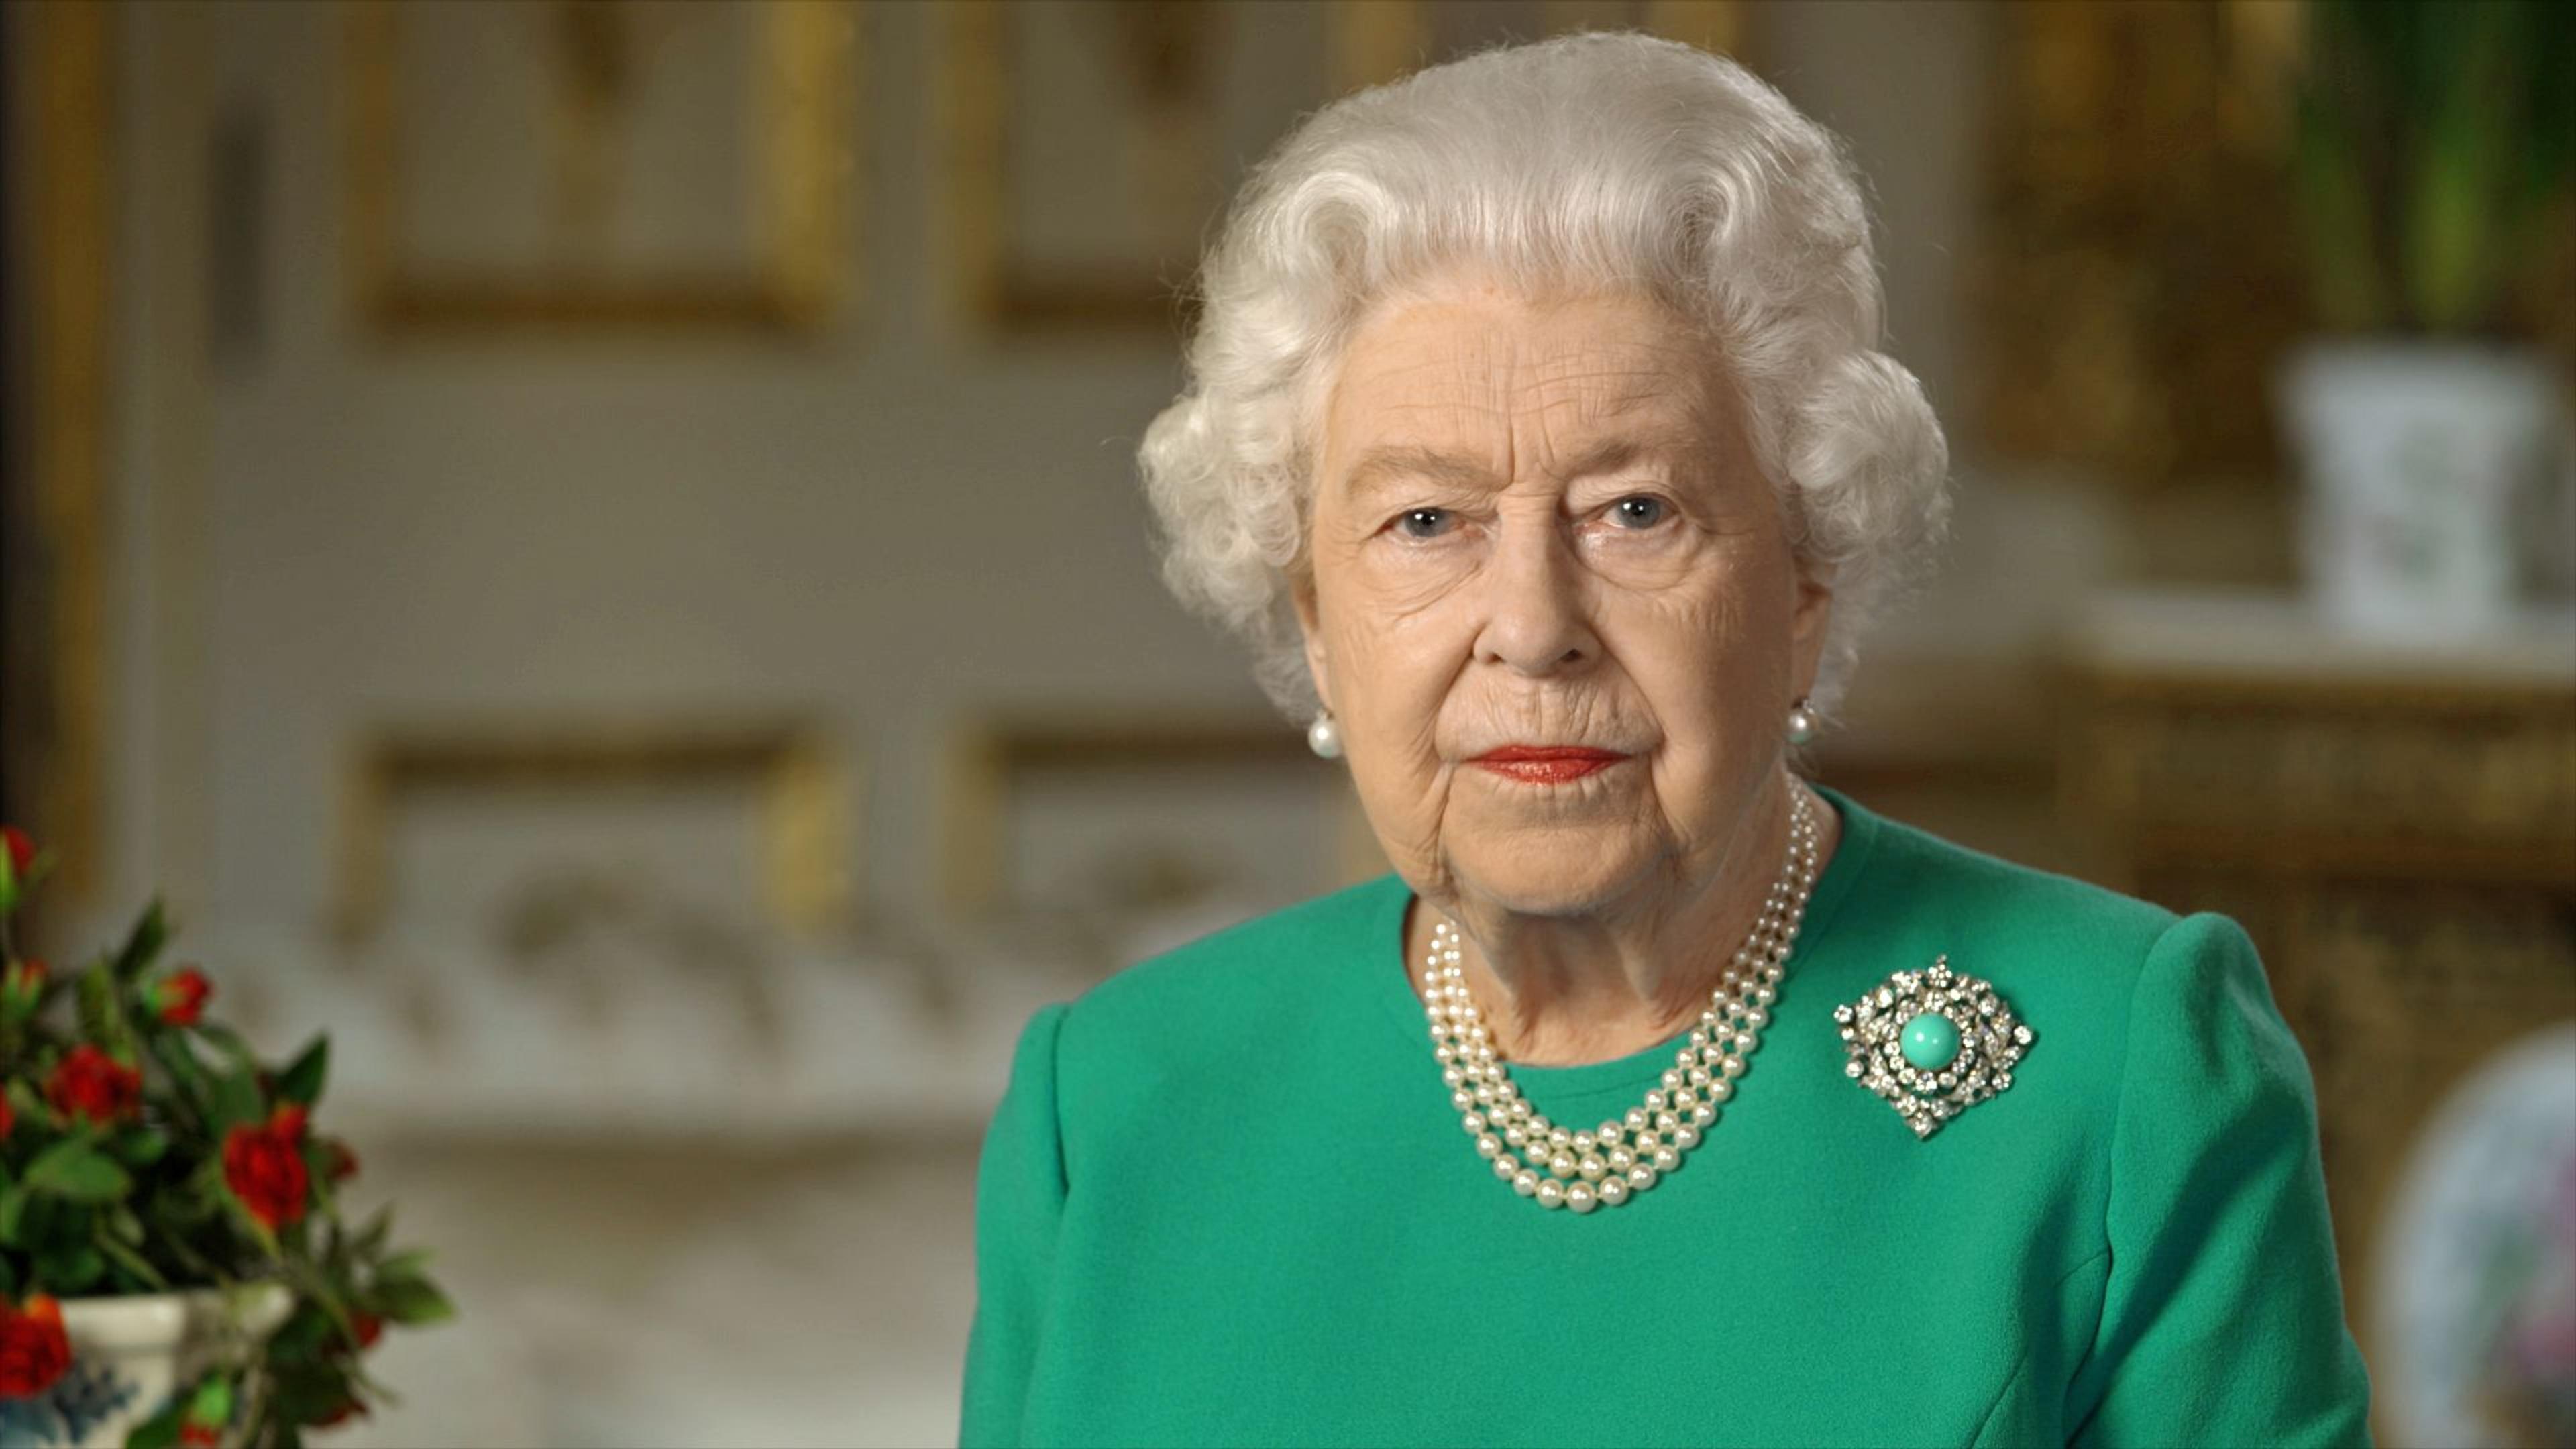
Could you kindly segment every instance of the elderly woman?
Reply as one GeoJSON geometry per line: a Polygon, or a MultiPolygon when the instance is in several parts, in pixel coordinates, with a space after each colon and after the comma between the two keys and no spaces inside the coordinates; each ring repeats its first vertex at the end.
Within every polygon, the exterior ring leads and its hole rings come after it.
{"type": "Polygon", "coordinates": [[[1799,778],[1793,759],[1847,685],[1858,637],[1943,530],[1946,444],[1913,377],[1879,349],[1881,302],[1859,183],[1832,138],[1728,60],[1636,34],[1592,34],[1485,52],[1340,101],[1309,118],[1259,170],[1206,261],[1189,388],[1150,428],[1141,457],[1177,591],[1250,638],[1269,688],[1347,768],[1393,872],[1141,962],[1029,1022],[982,1156],[962,1438],[967,1444],[2363,1444],[2367,1378],[2342,1317],[2308,1071],[2243,931],[1958,848],[1799,778]]]}

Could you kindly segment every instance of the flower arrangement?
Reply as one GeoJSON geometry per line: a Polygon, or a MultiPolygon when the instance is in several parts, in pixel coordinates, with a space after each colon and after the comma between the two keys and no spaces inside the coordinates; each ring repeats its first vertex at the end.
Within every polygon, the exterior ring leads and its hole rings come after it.
{"type": "MultiPolygon", "coordinates": [[[[119,948],[65,974],[15,953],[8,920],[53,862],[22,830],[0,826],[0,1093],[0,1438],[37,1402],[58,1402],[76,1365],[62,1314],[65,1299],[274,1284],[292,1295],[282,1324],[241,1362],[207,1368],[128,1432],[129,1449],[236,1442],[265,1449],[299,1444],[304,1430],[340,1422],[394,1396],[365,1372],[361,1360],[387,1323],[417,1325],[452,1317],[452,1305],[423,1271],[427,1251],[390,1252],[390,1206],[353,1230],[342,1222],[335,1193],[359,1168],[348,1144],[314,1131],[311,1116],[328,1071],[328,1036],[318,1035],[279,1070],[262,1061],[239,1034],[205,1015],[214,985],[193,965],[155,972],[169,930],[157,901],[144,910],[119,948]]],[[[70,1415],[58,1409],[37,1437],[48,1437],[70,1415]]]]}

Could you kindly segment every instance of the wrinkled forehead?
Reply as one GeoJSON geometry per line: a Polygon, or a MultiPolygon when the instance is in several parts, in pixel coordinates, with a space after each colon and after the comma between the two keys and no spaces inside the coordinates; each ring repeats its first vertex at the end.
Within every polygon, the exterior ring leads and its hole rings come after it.
{"type": "Polygon", "coordinates": [[[1403,448],[1494,455],[1537,449],[1519,463],[1553,467],[1557,454],[1696,452],[1723,448],[1732,430],[1731,396],[1719,351],[1675,310],[1640,292],[1536,294],[1490,286],[1467,285],[1391,301],[1372,310],[1351,333],[1321,408],[1320,482],[1336,490],[1352,482],[1355,465],[1403,448]]]}

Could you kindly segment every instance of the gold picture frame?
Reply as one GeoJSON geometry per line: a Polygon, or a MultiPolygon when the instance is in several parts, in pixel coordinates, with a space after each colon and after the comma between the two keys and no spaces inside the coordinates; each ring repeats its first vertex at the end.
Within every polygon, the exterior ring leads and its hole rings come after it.
{"type": "MultiPolygon", "coordinates": [[[[423,0],[345,0],[350,151],[348,197],[349,270],[357,313],[375,334],[687,331],[809,334],[824,328],[850,288],[846,231],[856,144],[854,99],[860,15],[846,0],[753,0],[752,154],[754,259],[745,267],[611,269],[590,264],[421,268],[402,259],[401,57],[404,20],[423,0]]],[[[588,75],[617,68],[582,52],[615,50],[620,8],[577,0],[547,0],[567,53],[565,89],[579,99],[588,75]]],[[[597,109],[567,102],[557,107],[559,125],[594,140],[579,119],[597,109]]]]}
{"type": "Polygon", "coordinates": [[[939,879],[941,897],[950,910],[963,918],[986,918],[1014,910],[1006,841],[1017,798],[1033,779],[1212,769],[1311,779],[1327,821],[1321,833],[1322,858],[1310,862],[1312,879],[1332,887],[1359,882],[1389,869],[1342,768],[1312,756],[1301,733],[1276,720],[1243,715],[1100,715],[998,716],[960,726],[949,734],[943,765],[939,879]]]}
{"type": "Polygon", "coordinates": [[[738,782],[758,801],[764,902],[778,924],[801,935],[823,934],[847,923],[853,893],[853,779],[822,730],[802,723],[502,723],[378,729],[365,736],[352,752],[341,800],[340,838],[329,926],[334,939],[347,948],[377,932],[392,892],[391,835],[405,801],[428,793],[459,790],[557,791],[587,787],[716,782],[738,782]]]}

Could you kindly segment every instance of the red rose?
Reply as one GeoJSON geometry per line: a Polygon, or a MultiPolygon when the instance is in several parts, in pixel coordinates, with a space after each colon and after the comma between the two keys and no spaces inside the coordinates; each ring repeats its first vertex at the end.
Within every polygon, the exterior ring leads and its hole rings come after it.
{"type": "Polygon", "coordinates": [[[0,1307],[0,1399],[29,1397],[45,1392],[69,1367],[71,1354],[58,1303],[49,1295],[37,1292],[28,1298],[23,1308],[0,1307]]]}
{"type": "Polygon", "coordinates": [[[184,968],[156,984],[153,990],[153,1002],[161,1019],[172,1025],[187,1026],[196,1024],[202,1013],[202,1005],[211,992],[211,982],[193,965],[184,968]]]}
{"type": "Polygon", "coordinates": [[[191,1449],[219,1449],[221,1442],[220,1426],[201,1425],[189,1420],[180,1426],[178,1443],[191,1449]]]}
{"type": "Polygon", "coordinates": [[[119,1062],[94,1044],[84,1043],[77,1046],[57,1064],[46,1086],[48,1099],[58,1112],[104,1124],[137,1114],[140,1105],[141,1075],[137,1069],[119,1062]]]}
{"type": "Polygon", "coordinates": [[[23,879],[32,864],[36,851],[33,841],[24,831],[12,826],[0,826],[0,840],[4,840],[13,876],[23,879]]]}
{"type": "Polygon", "coordinates": [[[279,1105],[268,1123],[260,1126],[237,1125],[228,1131],[222,1152],[227,1187],[252,1215],[273,1231],[303,1217],[310,1184],[299,1141],[303,1132],[305,1116],[303,1108],[292,1103],[279,1105]]]}
{"type": "Polygon", "coordinates": [[[15,1114],[5,1095],[0,1095],[0,1139],[4,1139],[14,1130],[15,1114]]]}
{"type": "MultiPolygon", "coordinates": [[[[329,1158],[328,1176],[335,1185],[355,1175],[359,1165],[357,1156],[347,1143],[336,1138],[328,1140],[327,1147],[329,1158]]],[[[5,1129],[0,1129],[0,1136],[5,1136],[5,1129]]]]}
{"type": "Polygon", "coordinates": [[[352,1324],[361,1350],[371,1349],[380,1338],[382,1330],[382,1319],[377,1315],[362,1311],[352,1312],[352,1324]]]}

